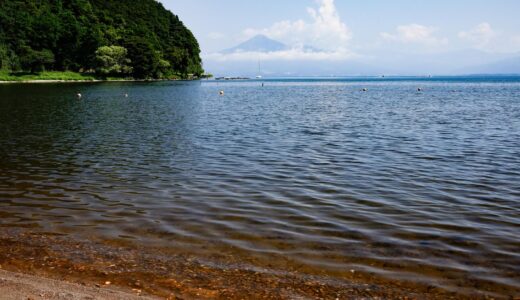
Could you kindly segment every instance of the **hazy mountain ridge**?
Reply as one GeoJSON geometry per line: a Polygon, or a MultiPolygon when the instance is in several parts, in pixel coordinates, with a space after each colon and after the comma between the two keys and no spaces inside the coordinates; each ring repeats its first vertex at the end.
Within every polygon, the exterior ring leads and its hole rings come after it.
{"type": "Polygon", "coordinates": [[[278,41],[271,39],[264,35],[258,35],[234,47],[221,51],[221,53],[226,54],[230,54],[240,52],[264,52],[266,53],[271,52],[284,51],[290,49],[290,47],[278,41]]]}
{"type": "Polygon", "coordinates": [[[295,60],[283,59],[255,59],[255,53],[270,54],[276,54],[296,49],[308,53],[324,53],[326,58],[326,52],[310,46],[292,47],[280,42],[262,35],[258,35],[234,47],[221,51],[221,57],[232,57],[233,55],[251,53],[251,60],[235,60],[231,59],[218,61],[211,58],[205,60],[205,67],[213,73],[220,75],[234,75],[249,76],[258,75],[258,62],[261,62],[261,74],[268,76],[324,76],[373,75],[454,75],[477,74],[520,74],[520,54],[495,54],[472,49],[432,54],[400,53],[387,51],[383,52],[369,52],[359,53],[358,57],[342,60],[309,60],[299,59],[295,60]]]}
{"type": "Polygon", "coordinates": [[[221,54],[228,54],[250,52],[268,53],[285,51],[289,51],[295,49],[305,52],[319,52],[323,51],[313,46],[305,45],[288,45],[279,41],[272,39],[264,35],[257,35],[234,47],[220,51],[221,54]]]}

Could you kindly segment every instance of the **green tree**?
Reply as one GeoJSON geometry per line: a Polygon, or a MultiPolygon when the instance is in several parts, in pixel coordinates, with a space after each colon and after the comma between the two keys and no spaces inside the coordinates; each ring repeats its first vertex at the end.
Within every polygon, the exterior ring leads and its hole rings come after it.
{"type": "Polygon", "coordinates": [[[48,66],[52,65],[55,61],[54,55],[51,50],[46,49],[39,51],[31,49],[30,47],[24,46],[21,51],[20,60],[21,66],[24,71],[29,71],[33,73],[44,71],[48,66]]]}
{"type": "Polygon", "coordinates": [[[84,72],[94,72],[99,63],[95,53],[101,46],[108,45],[124,46],[128,51],[128,58],[132,59],[133,75],[140,78],[155,78],[178,74],[203,73],[198,42],[189,29],[184,26],[177,16],[165,9],[161,3],[155,0],[137,0],[131,1],[107,0],[0,0],[0,45],[3,45],[0,61],[3,69],[7,63],[11,70],[70,70],[84,72]]]}
{"type": "Polygon", "coordinates": [[[166,78],[172,76],[171,65],[169,61],[162,58],[160,58],[158,64],[156,73],[156,77],[159,78],[166,78]]]}
{"type": "Polygon", "coordinates": [[[96,71],[97,73],[105,76],[110,75],[121,75],[130,74],[133,68],[128,65],[132,62],[127,57],[128,52],[126,48],[119,46],[101,46],[96,52],[96,58],[97,66],[96,71]]]}
{"type": "Polygon", "coordinates": [[[4,45],[0,44],[0,70],[8,70],[10,69],[9,64],[9,50],[6,45],[4,45]]]}
{"type": "Polygon", "coordinates": [[[174,69],[176,71],[184,76],[188,74],[189,60],[187,51],[184,49],[176,47],[173,47],[168,54],[168,58],[170,62],[171,62],[174,69]]]}
{"type": "Polygon", "coordinates": [[[127,41],[125,45],[128,50],[128,55],[131,60],[131,64],[133,69],[133,77],[141,79],[154,78],[157,73],[160,61],[160,57],[149,42],[143,38],[135,37],[127,41]]]}

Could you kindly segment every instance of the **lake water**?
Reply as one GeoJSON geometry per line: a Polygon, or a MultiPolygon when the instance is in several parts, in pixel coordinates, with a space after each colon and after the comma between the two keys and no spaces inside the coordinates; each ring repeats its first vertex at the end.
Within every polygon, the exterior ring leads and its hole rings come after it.
{"type": "Polygon", "coordinates": [[[520,293],[520,77],[498,77],[494,78],[290,79],[258,81],[0,85],[0,226],[66,235],[72,238],[117,241],[160,247],[210,258],[214,252],[232,256],[237,262],[277,272],[287,270],[342,280],[354,271],[384,278],[421,282],[458,292],[485,291],[497,296],[511,296],[520,293]],[[77,90],[84,94],[81,100],[76,99],[77,90]]]}

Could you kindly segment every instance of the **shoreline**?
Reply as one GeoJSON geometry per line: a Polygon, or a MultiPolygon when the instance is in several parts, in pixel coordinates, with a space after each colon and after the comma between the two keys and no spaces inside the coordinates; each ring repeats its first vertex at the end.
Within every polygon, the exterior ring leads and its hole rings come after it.
{"type": "Polygon", "coordinates": [[[0,84],[17,84],[50,83],[95,83],[116,82],[151,82],[174,81],[195,81],[200,79],[132,79],[110,80],[95,79],[93,80],[32,80],[10,81],[0,81],[0,84]]]}
{"type": "MultiPolygon", "coordinates": [[[[6,273],[0,273],[0,293],[3,284],[12,289],[20,290],[24,293],[56,286],[60,293],[68,293],[70,287],[82,286],[90,293],[109,288],[132,294],[140,291],[144,295],[151,295],[165,299],[242,299],[246,296],[250,299],[355,299],[363,298],[412,299],[485,299],[489,297],[497,299],[507,298],[492,292],[484,293],[468,290],[446,290],[429,284],[408,282],[397,279],[376,277],[369,273],[357,272],[348,277],[325,277],[287,269],[272,269],[246,264],[233,258],[226,259],[215,253],[207,257],[203,257],[184,252],[177,252],[170,249],[112,241],[77,240],[72,237],[29,230],[11,229],[0,229],[0,271],[7,273],[12,280],[7,282],[1,280],[6,273]],[[20,274],[30,274],[43,284],[34,288],[16,280],[20,274]]],[[[98,297],[94,299],[120,299],[98,297]]]]}

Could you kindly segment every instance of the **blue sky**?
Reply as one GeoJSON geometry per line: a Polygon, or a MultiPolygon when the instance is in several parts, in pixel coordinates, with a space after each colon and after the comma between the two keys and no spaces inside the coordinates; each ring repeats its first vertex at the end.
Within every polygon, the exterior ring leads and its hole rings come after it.
{"type": "MultiPolygon", "coordinates": [[[[428,42],[414,41],[410,35],[407,40],[399,39],[398,26],[422,25],[428,30],[422,34],[432,31],[429,35],[445,42],[441,50],[457,48],[480,48],[491,51],[520,51],[520,20],[518,16],[520,9],[520,1],[516,0],[398,0],[387,1],[383,0],[335,0],[333,2],[341,22],[345,24],[352,34],[348,43],[351,48],[363,48],[383,43],[382,47],[397,47],[398,41],[411,46],[428,42]],[[492,37],[501,45],[482,45],[492,37]],[[382,33],[394,35],[397,39],[383,38],[382,33]],[[466,38],[461,37],[461,32],[466,32],[466,38]],[[478,25],[486,24],[490,26],[481,26],[479,31],[478,25]]],[[[233,46],[249,36],[243,32],[248,29],[268,29],[278,22],[286,21],[295,22],[299,20],[311,22],[308,12],[308,8],[318,9],[321,1],[309,0],[264,0],[260,1],[220,0],[162,0],[163,4],[179,16],[198,38],[204,52],[214,52],[233,46]]],[[[406,28],[402,27],[401,35],[406,35],[406,28]]]]}
{"type": "MultiPolygon", "coordinates": [[[[415,61],[420,62],[419,55],[436,55],[467,51],[480,52],[496,56],[497,60],[505,55],[520,55],[520,19],[517,15],[520,10],[520,0],[362,0],[264,0],[260,1],[246,0],[161,0],[165,7],[174,12],[193,32],[199,41],[205,62],[253,59],[260,60],[287,60],[370,61],[383,65],[386,54],[406,56],[410,55],[417,56],[415,61]],[[226,57],[217,52],[234,46],[257,34],[262,34],[291,46],[293,50],[280,53],[259,54],[247,53],[226,57]],[[304,46],[310,46],[323,51],[313,54],[303,52],[304,46]]],[[[398,60],[386,58],[389,64],[398,60]]],[[[481,59],[475,56],[475,64],[481,59]]],[[[450,63],[447,57],[443,63],[450,63]]]]}

